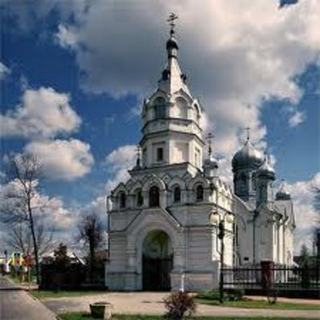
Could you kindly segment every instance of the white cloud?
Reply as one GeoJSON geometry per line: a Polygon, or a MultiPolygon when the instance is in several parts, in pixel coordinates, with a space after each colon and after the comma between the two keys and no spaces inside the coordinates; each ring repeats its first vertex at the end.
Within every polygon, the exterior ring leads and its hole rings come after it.
{"type": "Polygon", "coordinates": [[[304,115],[306,114],[300,111],[296,111],[290,116],[289,121],[289,126],[293,128],[294,127],[296,127],[305,121],[306,116],[304,115]]]}
{"type": "Polygon", "coordinates": [[[53,88],[46,88],[42,87],[37,90],[29,89],[25,90],[21,100],[21,104],[14,109],[8,111],[4,114],[0,114],[0,135],[5,136],[20,136],[28,138],[47,138],[56,136],[57,134],[68,133],[77,130],[81,122],[81,119],[73,109],[70,103],[70,98],[68,94],[56,92],[53,88]]]}
{"type": "Polygon", "coordinates": [[[35,154],[39,159],[44,168],[44,174],[51,179],[73,180],[83,176],[89,172],[94,162],[93,156],[90,151],[90,145],[76,139],[62,140],[57,139],[52,141],[37,141],[26,144],[25,151],[35,154]]]}
{"type": "MultiPolygon", "coordinates": [[[[74,218],[72,213],[64,207],[64,204],[62,200],[56,197],[50,197],[37,191],[35,191],[32,197],[31,206],[33,208],[33,212],[35,223],[39,223],[41,221],[45,227],[47,231],[57,232],[66,231],[72,226],[74,218]]],[[[0,185],[0,204],[1,202],[0,210],[2,209],[2,205],[5,205],[5,209],[8,205],[8,207],[15,208],[18,202],[20,205],[21,200],[17,198],[8,197],[8,195],[13,194],[17,194],[22,188],[21,184],[15,180],[13,180],[4,185],[0,185]]],[[[38,181],[34,181],[35,190],[38,186],[38,181]]]]}
{"type": "Polygon", "coordinates": [[[77,40],[76,35],[75,33],[71,31],[71,28],[67,28],[63,25],[60,24],[58,27],[58,31],[56,35],[56,39],[60,46],[61,46],[65,48],[71,48],[71,49],[77,46],[77,40]]]}
{"type": "Polygon", "coordinates": [[[106,184],[106,188],[107,194],[121,182],[125,182],[129,178],[128,169],[130,169],[134,166],[136,159],[136,145],[124,145],[112,151],[106,158],[106,163],[109,173],[110,173],[110,177],[106,184]]]}
{"type": "Polygon", "coordinates": [[[311,179],[307,181],[299,181],[287,186],[290,192],[294,203],[294,209],[296,221],[295,242],[295,253],[297,254],[300,252],[301,246],[303,243],[307,244],[311,249],[312,245],[312,229],[317,225],[315,224],[320,223],[320,213],[316,211],[313,205],[315,193],[312,191],[312,187],[316,187],[320,188],[320,171],[311,179]]]}
{"type": "Polygon", "coordinates": [[[9,73],[10,75],[10,69],[7,67],[1,62],[0,63],[0,80],[3,80],[9,73]]]}
{"type": "Polygon", "coordinates": [[[193,90],[200,98],[207,112],[217,137],[216,150],[228,156],[237,149],[239,130],[249,125],[253,128],[255,141],[265,137],[266,130],[260,119],[260,107],[262,100],[271,98],[286,99],[295,105],[301,97],[302,92],[293,79],[305,70],[307,65],[316,61],[320,51],[320,30],[317,25],[320,18],[320,3],[316,0],[302,0],[296,5],[279,10],[277,1],[264,0],[258,1],[243,0],[239,1],[211,0],[203,1],[201,6],[195,1],[182,2],[177,0],[169,2],[147,1],[140,0],[134,7],[127,1],[98,1],[88,7],[85,14],[79,16],[76,24],[72,25],[65,23],[59,30],[58,35],[64,48],[67,44],[75,50],[79,66],[86,76],[83,80],[83,87],[97,93],[106,92],[117,97],[129,93],[144,95],[155,85],[165,58],[164,46],[165,38],[165,17],[174,10],[180,18],[178,22],[178,38],[181,48],[180,52],[182,68],[190,75],[193,90]],[[247,108],[246,104],[251,104],[252,108],[247,108]]]}

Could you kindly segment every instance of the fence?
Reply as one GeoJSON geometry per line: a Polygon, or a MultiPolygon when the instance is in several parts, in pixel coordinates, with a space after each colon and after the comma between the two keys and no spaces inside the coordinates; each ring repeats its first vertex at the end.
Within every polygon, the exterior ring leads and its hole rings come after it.
{"type": "Polygon", "coordinates": [[[275,266],[271,265],[266,268],[263,266],[259,267],[249,267],[223,268],[222,271],[224,276],[223,287],[225,289],[244,289],[248,292],[251,291],[251,292],[263,294],[264,291],[271,288],[281,294],[288,295],[291,291],[292,295],[297,296],[300,290],[300,296],[311,296],[320,297],[320,270],[316,267],[297,267],[275,266]]]}

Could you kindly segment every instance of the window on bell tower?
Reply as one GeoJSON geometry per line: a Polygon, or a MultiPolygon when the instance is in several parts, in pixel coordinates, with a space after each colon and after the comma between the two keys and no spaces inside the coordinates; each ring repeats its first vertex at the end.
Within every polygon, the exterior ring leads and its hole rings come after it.
{"type": "Polygon", "coordinates": [[[166,106],[165,99],[160,97],[155,100],[154,107],[155,119],[162,119],[166,117],[166,106]]]}
{"type": "Polygon", "coordinates": [[[163,148],[157,148],[157,161],[163,161],[163,148]]]}

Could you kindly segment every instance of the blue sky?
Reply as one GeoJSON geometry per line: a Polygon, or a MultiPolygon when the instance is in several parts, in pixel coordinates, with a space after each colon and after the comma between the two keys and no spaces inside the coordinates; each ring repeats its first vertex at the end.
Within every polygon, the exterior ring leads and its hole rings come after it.
{"type": "MultiPolygon", "coordinates": [[[[177,29],[180,48],[180,65],[187,74],[192,93],[200,99],[208,116],[208,129],[215,132],[214,150],[217,156],[226,159],[220,170],[231,182],[230,161],[245,135],[243,128],[250,125],[252,138],[258,146],[266,148],[274,160],[278,179],[285,179],[294,191],[299,182],[305,188],[319,182],[320,149],[320,35],[316,22],[320,15],[319,1],[300,1],[296,4],[280,8],[277,1],[262,1],[258,4],[243,0],[236,4],[232,1],[204,2],[203,8],[197,8],[196,0],[184,5],[178,0],[168,4],[141,0],[135,6],[129,1],[98,1],[93,4],[86,0],[65,2],[56,0],[50,2],[33,0],[24,5],[21,1],[3,2],[1,9],[2,21],[1,44],[1,114],[5,125],[12,120],[19,130],[3,126],[1,130],[1,153],[20,152],[25,148],[50,153],[54,147],[62,145],[61,154],[70,153],[70,161],[66,163],[56,160],[45,159],[47,174],[43,193],[63,199],[63,205],[70,212],[89,205],[105,194],[106,187],[114,186],[134,159],[134,146],[140,139],[139,107],[143,98],[148,96],[155,87],[165,61],[165,44],[168,28],[165,20],[169,12],[176,11],[180,17],[177,29]],[[31,105],[25,98],[27,92],[32,93],[34,99],[41,99],[38,111],[46,113],[46,102],[57,109],[56,101],[64,101],[68,115],[61,113],[48,133],[42,126],[35,135],[20,114],[31,105]],[[79,164],[78,169],[68,167],[73,163],[79,164]],[[19,106],[21,113],[15,112],[19,106]]],[[[311,218],[315,215],[310,202],[310,193],[305,200],[296,193],[297,203],[307,204],[311,218]]],[[[32,124],[32,112],[26,116],[32,124]]]]}

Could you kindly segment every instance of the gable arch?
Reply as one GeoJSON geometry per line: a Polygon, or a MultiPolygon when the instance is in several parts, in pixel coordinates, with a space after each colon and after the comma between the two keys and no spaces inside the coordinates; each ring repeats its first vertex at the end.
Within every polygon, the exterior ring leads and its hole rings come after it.
{"type": "Polygon", "coordinates": [[[166,190],[166,186],[164,182],[161,178],[156,175],[152,175],[148,177],[143,185],[142,189],[145,193],[146,192],[153,186],[157,186],[158,187],[160,191],[162,191],[166,190]]]}
{"type": "Polygon", "coordinates": [[[171,192],[172,191],[174,186],[178,185],[181,189],[181,190],[185,190],[186,188],[186,184],[184,180],[180,177],[179,176],[175,176],[168,184],[168,188],[171,192]]]}
{"type": "Polygon", "coordinates": [[[120,192],[124,192],[127,196],[128,195],[128,191],[124,183],[121,182],[113,191],[112,193],[114,197],[118,197],[120,192]]]}
{"type": "Polygon", "coordinates": [[[174,116],[177,118],[188,119],[188,102],[182,97],[180,96],[175,99],[174,110],[174,116]]]}
{"type": "Polygon", "coordinates": [[[188,187],[188,189],[191,190],[195,190],[196,186],[200,184],[202,185],[204,189],[205,189],[209,188],[209,184],[207,180],[203,177],[199,176],[194,178],[189,182],[188,187]]]}

